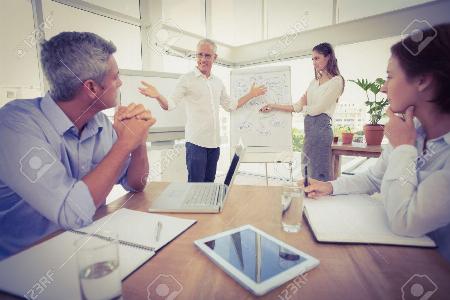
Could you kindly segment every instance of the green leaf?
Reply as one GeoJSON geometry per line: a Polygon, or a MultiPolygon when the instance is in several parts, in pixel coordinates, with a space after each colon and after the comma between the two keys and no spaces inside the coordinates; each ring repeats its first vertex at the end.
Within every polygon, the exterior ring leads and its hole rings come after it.
{"type": "Polygon", "coordinates": [[[365,91],[368,91],[370,88],[372,84],[367,81],[369,80],[365,79],[357,79],[356,81],[354,80],[349,80],[349,81],[354,83],[358,85],[360,87],[365,91]]]}
{"type": "Polygon", "coordinates": [[[389,101],[385,98],[383,98],[377,101],[377,96],[386,80],[380,78],[376,78],[375,81],[371,82],[367,79],[362,78],[354,80],[348,80],[356,84],[363,90],[367,93],[370,90],[373,95],[373,102],[370,98],[368,94],[366,94],[369,100],[363,101],[368,108],[368,113],[370,116],[370,120],[371,124],[377,124],[381,119],[384,114],[384,110],[387,105],[389,105],[389,101]]]}
{"type": "Polygon", "coordinates": [[[380,86],[374,83],[370,86],[370,88],[371,92],[376,96],[380,90],[380,86]]]}
{"type": "Polygon", "coordinates": [[[385,83],[385,80],[381,78],[377,78],[375,81],[375,83],[381,86],[385,83]]]}

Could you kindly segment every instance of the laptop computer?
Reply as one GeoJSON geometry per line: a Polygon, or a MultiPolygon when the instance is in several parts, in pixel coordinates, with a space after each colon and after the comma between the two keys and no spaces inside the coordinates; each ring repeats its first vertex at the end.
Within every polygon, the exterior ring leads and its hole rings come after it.
{"type": "Polygon", "coordinates": [[[230,164],[224,183],[215,183],[211,182],[203,183],[170,183],[160,196],[151,203],[151,207],[147,210],[150,212],[192,213],[218,213],[222,211],[225,203],[230,193],[230,189],[236,175],[240,162],[245,150],[242,145],[238,145],[230,164]]]}

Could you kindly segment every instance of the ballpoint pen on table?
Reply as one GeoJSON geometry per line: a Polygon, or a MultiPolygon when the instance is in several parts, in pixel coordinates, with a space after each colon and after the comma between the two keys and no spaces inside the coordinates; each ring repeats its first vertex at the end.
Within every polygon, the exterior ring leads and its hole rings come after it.
{"type": "Polygon", "coordinates": [[[160,237],[160,233],[162,228],[162,222],[158,221],[155,230],[154,238],[156,242],[158,242],[160,237]]]}

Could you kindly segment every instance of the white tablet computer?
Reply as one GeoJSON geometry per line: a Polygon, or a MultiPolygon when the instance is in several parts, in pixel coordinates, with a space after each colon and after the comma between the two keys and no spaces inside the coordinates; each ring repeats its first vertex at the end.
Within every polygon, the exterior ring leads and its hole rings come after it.
{"type": "Polygon", "coordinates": [[[262,295],[292,279],[306,272],[319,265],[319,261],[315,258],[281,241],[250,225],[246,225],[241,227],[237,228],[195,241],[194,243],[213,261],[228,274],[237,281],[244,287],[255,295],[262,295]]]}

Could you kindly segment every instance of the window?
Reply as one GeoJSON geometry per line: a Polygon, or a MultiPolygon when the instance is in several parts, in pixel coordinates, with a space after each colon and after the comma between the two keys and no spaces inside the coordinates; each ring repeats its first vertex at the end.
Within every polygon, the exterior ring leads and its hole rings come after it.
{"type": "Polygon", "coordinates": [[[184,31],[196,34],[202,36],[206,36],[205,21],[205,0],[162,0],[162,12],[163,20],[167,23],[177,27],[184,31]]]}
{"type": "Polygon", "coordinates": [[[2,1],[2,5],[0,11],[0,39],[2,42],[0,49],[0,107],[8,101],[18,98],[34,98],[42,95],[40,88],[39,71],[36,47],[37,42],[35,36],[33,19],[31,2],[23,0],[19,1],[15,0],[2,1]]]}
{"type": "Polygon", "coordinates": [[[44,19],[48,16],[53,15],[53,26],[45,30],[46,40],[64,31],[87,31],[95,33],[108,40],[110,40],[117,46],[117,51],[114,55],[117,61],[119,68],[124,69],[130,69],[141,70],[142,66],[141,55],[141,38],[140,27],[132,25],[88,12],[48,0],[43,0],[43,9],[44,19]]]}
{"type": "MultiPolygon", "coordinates": [[[[375,40],[352,44],[339,46],[335,47],[336,56],[338,60],[340,70],[346,81],[344,92],[339,101],[339,105],[349,104],[341,113],[347,112],[354,114],[354,128],[363,126],[355,119],[362,118],[364,122],[368,121],[367,110],[365,105],[366,97],[365,93],[355,84],[348,81],[350,79],[365,78],[372,81],[379,77],[386,78],[386,73],[387,63],[390,56],[390,46],[399,41],[401,37],[393,37],[383,39],[375,40]]],[[[338,109],[335,117],[339,116],[338,109]]],[[[355,128],[356,131],[362,128],[355,128]]]]}

